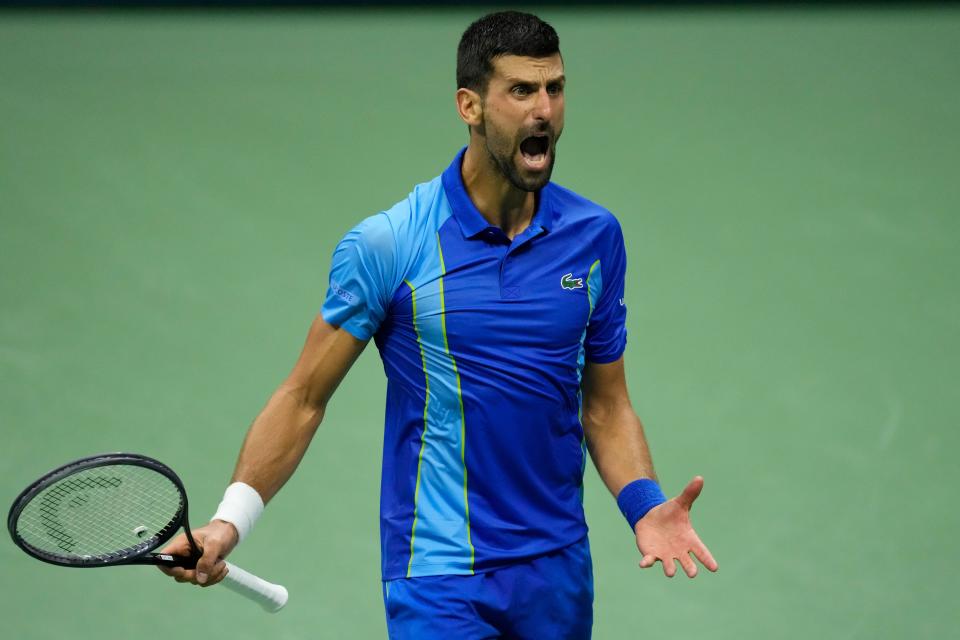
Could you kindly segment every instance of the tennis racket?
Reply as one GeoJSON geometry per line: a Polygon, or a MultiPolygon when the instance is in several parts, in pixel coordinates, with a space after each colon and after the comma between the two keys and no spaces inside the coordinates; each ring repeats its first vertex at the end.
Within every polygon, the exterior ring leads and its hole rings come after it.
{"type": "MultiPolygon", "coordinates": [[[[86,568],[122,565],[160,565],[193,569],[202,554],[193,537],[188,521],[188,505],[186,492],[180,479],[169,467],[154,459],[137,454],[118,453],[93,456],[75,461],[49,472],[26,488],[13,503],[8,516],[8,530],[15,543],[28,554],[42,561],[61,566],[86,568]],[[191,556],[175,556],[151,552],[172,537],[182,526],[192,551],[191,556]]],[[[229,572],[222,582],[229,589],[258,603],[269,612],[276,612],[286,604],[288,594],[284,587],[267,582],[227,562],[229,572]]]]}

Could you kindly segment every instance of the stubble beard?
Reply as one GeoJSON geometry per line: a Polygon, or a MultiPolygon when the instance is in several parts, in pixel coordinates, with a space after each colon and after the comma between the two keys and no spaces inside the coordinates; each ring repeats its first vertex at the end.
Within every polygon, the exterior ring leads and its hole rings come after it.
{"type": "Polygon", "coordinates": [[[545,171],[530,178],[524,178],[516,164],[516,153],[518,152],[520,143],[526,135],[512,143],[494,127],[485,120],[481,128],[485,134],[485,146],[489,157],[493,164],[510,183],[517,189],[528,192],[537,192],[549,183],[556,158],[555,136],[551,134],[551,145],[549,151],[549,163],[545,171]]]}

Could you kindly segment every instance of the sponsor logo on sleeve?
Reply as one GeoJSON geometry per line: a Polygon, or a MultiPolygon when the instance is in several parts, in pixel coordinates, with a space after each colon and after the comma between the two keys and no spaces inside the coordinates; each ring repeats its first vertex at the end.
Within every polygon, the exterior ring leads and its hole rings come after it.
{"type": "Polygon", "coordinates": [[[354,304],[358,300],[357,296],[339,285],[336,281],[331,281],[330,285],[333,292],[339,297],[349,304],[354,304]]]}

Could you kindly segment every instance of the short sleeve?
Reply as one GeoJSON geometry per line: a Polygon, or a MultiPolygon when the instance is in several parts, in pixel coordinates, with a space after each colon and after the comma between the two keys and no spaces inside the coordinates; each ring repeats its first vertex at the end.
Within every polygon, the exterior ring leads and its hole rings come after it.
{"type": "Polygon", "coordinates": [[[591,288],[595,287],[599,288],[587,327],[585,342],[585,353],[587,360],[601,364],[613,362],[621,357],[626,347],[626,320],[625,291],[626,255],[622,231],[618,222],[610,215],[609,224],[595,244],[600,256],[588,276],[588,282],[591,288]]]}
{"type": "Polygon", "coordinates": [[[382,213],[366,219],[346,234],[334,250],[327,294],[321,310],[322,316],[326,322],[343,328],[360,340],[368,340],[378,329],[384,318],[395,288],[394,284],[396,269],[396,241],[389,219],[382,213]]]}

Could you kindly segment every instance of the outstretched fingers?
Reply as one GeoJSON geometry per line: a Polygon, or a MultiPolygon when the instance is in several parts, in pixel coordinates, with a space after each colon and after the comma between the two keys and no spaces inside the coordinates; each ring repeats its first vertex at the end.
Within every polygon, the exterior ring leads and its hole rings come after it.
{"type": "Polygon", "coordinates": [[[718,569],[718,564],[707,547],[702,542],[698,541],[693,547],[692,552],[694,555],[700,562],[705,567],[712,572],[716,572],[718,569]]]}
{"type": "Polygon", "coordinates": [[[686,574],[690,578],[695,578],[698,572],[697,565],[687,552],[680,555],[679,560],[681,566],[686,574]]]}
{"type": "Polygon", "coordinates": [[[668,578],[672,578],[676,573],[676,566],[674,558],[665,559],[667,558],[661,558],[661,562],[664,574],[668,578]]]}
{"type": "Polygon", "coordinates": [[[692,508],[693,503],[699,496],[703,488],[704,482],[703,477],[698,475],[693,478],[684,489],[680,495],[676,499],[677,503],[688,511],[692,508]]]}
{"type": "Polygon", "coordinates": [[[677,562],[689,578],[695,578],[699,572],[699,568],[694,558],[710,571],[715,572],[718,568],[718,564],[709,551],[702,543],[698,543],[690,550],[668,558],[653,554],[644,554],[639,564],[639,568],[646,569],[652,567],[657,561],[661,562],[662,568],[666,577],[671,578],[677,574],[677,562]]]}
{"type": "Polygon", "coordinates": [[[718,563],[696,533],[691,524],[689,516],[689,510],[700,495],[704,484],[702,476],[695,476],[678,496],[664,504],[649,511],[634,527],[637,547],[643,556],[640,564],[640,568],[649,568],[660,560],[665,577],[671,578],[677,574],[677,562],[688,577],[693,578],[699,574],[698,562],[711,571],[718,571],[718,563]]]}

